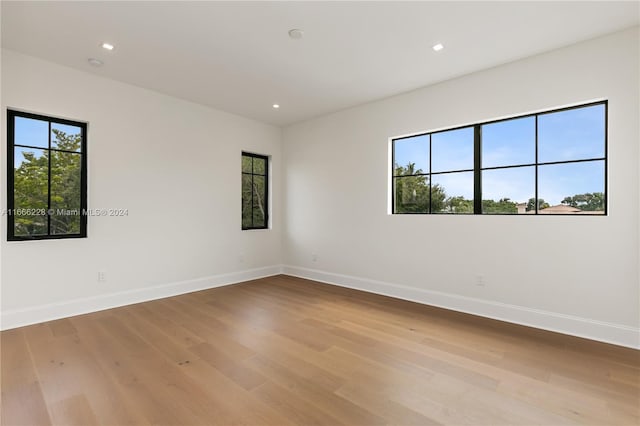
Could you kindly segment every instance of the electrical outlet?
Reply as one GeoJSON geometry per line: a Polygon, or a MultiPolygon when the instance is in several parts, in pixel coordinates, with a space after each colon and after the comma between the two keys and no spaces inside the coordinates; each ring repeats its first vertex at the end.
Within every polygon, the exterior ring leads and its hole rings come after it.
{"type": "Polygon", "coordinates": [[[238,256],[238,260],[240,264],[244,263],[245,259],[245,258],[244,254],[240,253],[238,256]]]}
{"type": "Polygon", "coordinates": [[[98,271],[98,282],[106,282],[107,280],[107,278],[106,271],[98,271]]]}
{"type": "Polygon", "coordinates": [[[476,281],[475,281],[477,286],[484,287],[485,285],[485,279],[484,275],[478,274],[476,276],[476,281]]]}
{"type": "Polygon", "coordinates": [[[312,252],[311,259],[313,262],[317,262],[318,257],[317,254],[313,253],[312,252]]]}

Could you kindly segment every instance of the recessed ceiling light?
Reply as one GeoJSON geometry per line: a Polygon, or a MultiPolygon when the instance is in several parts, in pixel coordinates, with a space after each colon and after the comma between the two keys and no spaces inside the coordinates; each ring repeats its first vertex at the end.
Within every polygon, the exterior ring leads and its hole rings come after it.
{"type": "Polygon", "coordinates": [[[104,62],[98,59],[94,58],[89,58],[88,61],[89,64],[95,67],[101,67],[104,63],[104,62]]]}
{"type": "Polygon", "coordinates": [[[439,43],[435,45],[431,48],[436,52],[442,50],[444,48],[443,44],[439,43]]]}
{"type": "Polygon", "coordinates": [[[102,44],[102,47],[105,49],[110,51],[114,49],[114,45],[105,42],[105,43],[102,44]]]}
{"type": "Polygon", "coordinates": [[[274,104],[271,106],[275,109],[281,108],[280,107],[280,105],[278,104],[274,104]]]}
{"type": "Polygon", "coordinates": [[[304,34],[304,31],[300,29],[290,29],[288,33],[290,38],[295,40],[302,39],[304,34]]]}

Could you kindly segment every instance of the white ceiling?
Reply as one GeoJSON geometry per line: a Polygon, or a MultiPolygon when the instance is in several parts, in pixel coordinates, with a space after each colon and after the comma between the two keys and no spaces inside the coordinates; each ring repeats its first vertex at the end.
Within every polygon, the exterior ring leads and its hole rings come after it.
{"type": "Polygon", "coordinates": [[[2,1],[2,46],[64,65],[175,96],[276,125],[285,125],[392,95],[636,25],[640,22],[639,2],[588,1],[508,2],[119,2],[24,2],[2,1]],[[304,39],[292,41],[286,32],[293,28],[304,29],[304,39]],[[89,57],[99,58],[106,64],[100,68],[91,67],[87,61],[89,57]],[[117,47],[111,53],[99,47],[105,40],[117,47]],[[430,47],[439,41],[446,48],[437,54],[430,47]],[[270,106],[275,102],[282,106],[277,111],[270,106]]]}

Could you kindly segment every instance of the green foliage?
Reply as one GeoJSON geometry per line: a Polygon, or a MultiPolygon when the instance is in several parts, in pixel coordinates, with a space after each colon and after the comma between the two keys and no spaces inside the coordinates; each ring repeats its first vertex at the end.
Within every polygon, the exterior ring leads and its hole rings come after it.
{"type": "Polygon", "coordinates": [[[604,211],[604,193],[600,192],[591,193],[577,194],[573,196],[569,196],[564,198],[561,202],[562,204],[577,208],[584,211],[604,211]]]}
{"type": "Polygon", "coordinates": [[[26,236],[47,234],[47,222],[46,211],[48,207],[48,156],[45,151],[45,155],[37,155],[35,150],[32,152],[23,152],[24,159],[18,168],[15,169],[14,176],[14,206],[17,211],[31,210],[34,214],[25,214],[15,215],[14,219],[15,235],[21,235],[26,236]]]}
{"type": "Polygon", "coordinates": [[[508,198],[503,198],[498,201],[490,200],[483,200],[482,205],[483,213],[496,214],[516,214],[518,211],[517,207],[517,203],[512,201],[508,198]]]}
{"type": "Polygon", "coordinates": [[[462,196],[456,196],[454,197],[449,197],[445,200],[445,204],[444,211],[447,212],[464,214],[462,213],[470,214],[474,213],[474,201],[466,199],[462,196]]]}
{"type": "Polygon", "coordinates": [[[446,195],[443,188],[439,184],[431,185],[428,176],[420,175],[424,172],[420,169],[415,170],[415,163],[410,163],[405,167],[396,165],[394,182],[395,208],[395,213],[428,213],[430,202],[432,211],[440,211],[444,208],[446,195]]]}
{"type": "Polygon", "coordinates": [[[252,173],[253,161],[253,157],[243,155],[242,158],[242,172],[245,173],[252,173]]]}
{"type": "Polygon", "coordinates": [[[266,162],[266,160],[262,158],[253,158],[253,172],[254,174],[265,175],[266,167],[267,167],[266,162]]]}
{"type": "MultiPolygon", "coordinates": [[[[423,175],[422,169],[415,169],[415,163],[409,163],[405,166],[395,165],[394,190],[396,213],[429,213],[429,203],[431,199],[431,212],[435,213],[474,214],[474,201],[461,196],[447,196],[445,188],[438,184],[430,185],[429,176],[423,175]]],[[[490,200],[483,200],[483,213],[517,214],[517,203],[512,201],[508,198],[503,198],[498,201],[490,200]]]]}
{"type": "MultiPolygon", "coordinates": [[[[535,211],[535,198],[530,198],[527,203],[526,210],[527,211],[535,211]]],[[[539,200],[538,198],[538,208],[539,210],[544,209],[550,207],[550,206],[544,199],[540,198],[539,200]]]]}
{"type": "Polygon", "coordinates": [[[71,152],[35,149],[23,152],[23,159],[19,166],[14,169],[14,207],[17,213],[22,213],[26,210],[37,214],[18,214],[14,216],[15,235],[29,236],[47,234],[47,212],[49,208],[55,210],[50,220],[50,234],[74,234],[80,232],[81,198],[81,157],[79,153],[81,146],[81,138],[80,134],[70,135],[56,129],[52,129],[55,139],[53,145],[58,149],[71,152]],[[49,163],[51,168],[51,188],[48,187],[49,163]],[[57,214],[58,208],[71,214],[57,214]],[[50,191],[51,206],[47,205],[50,191]],[[41,155],[35,154],[42,151],[41,155]]]}

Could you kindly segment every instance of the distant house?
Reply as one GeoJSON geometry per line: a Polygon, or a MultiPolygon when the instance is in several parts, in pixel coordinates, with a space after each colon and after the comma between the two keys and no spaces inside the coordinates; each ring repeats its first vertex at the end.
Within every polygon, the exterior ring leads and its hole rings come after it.
{"type": "Polygon", "coordinates": [[[578,214],[582,212],[582,210],[578,208],[567,205],[560,204],[558,205],[552,206],[539,210],[539,214],[578,214]]]}
{"type": "MultiPolygon", "coordinates": [[[[539,210],[538,214],[604,214],[604,211],[584,211],[578,208],[571,206],[563,204],[552,206],[545,208],[539,210]]],[[[527,203],[517,203],[518,214],[535,214],[534,210],[526,211],[527,203]]]]}

